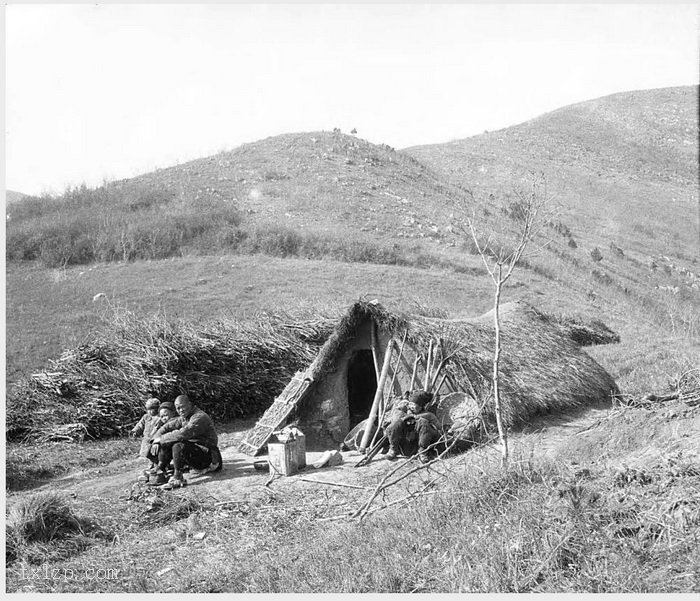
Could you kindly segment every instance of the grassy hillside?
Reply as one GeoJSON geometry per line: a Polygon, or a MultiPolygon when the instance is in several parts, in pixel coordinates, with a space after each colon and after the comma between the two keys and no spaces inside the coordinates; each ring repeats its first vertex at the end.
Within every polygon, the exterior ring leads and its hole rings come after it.
{"type": "MultiPolygon", "coordinates": [[[[114,302],[149,313],[161,308],[168,314],[198,319],[258,307],[341,298],[347,303],[376,284],[392,298],[403,287],[432,302],[434,273],[375,268],[369,264],[393,264],[441,270],[439,290],[465,280],[484,297],[489,285],[481,281],[481,266],[466,239],[454,230],[455,204],[465,199],[465,187],[506,207],[513,198],[512,188],[527,169],[543,169],[548,179],[549,192],[562,209],[546,229],[547,249],[527,261],[523,279],[538,282],[538,295],[528,284],[519,291],[539,302],[584,307],[603,316],[637,314],[674,334],[697,335],[700,270],[695,249],[697,190],[697,89],[676,88],[619,94],[563,108],[509,129],[455,142],[398,151],[384,145],[375,145],[337,131],[282,135],[93,190],[77,188],[56,199],[28,197],[8,209],[7,279],[8,379],[38,368],[65,346],[77,343],[97,322],[99,308],[90,299],[102,291],[114,302]],[[60,269],[48,270],[22,259],[38,258],[60,269]],[[263,256],[300,257],[308,261],[267,261],[263,256]],[[70,264],[95,260],[102,262],[67,270],[70,264]],[[238,266],[238,274],[220,268],[229,262],[238,266]],[[226,257],[227,253],[256,256],[249,259],[226,257]],[[174,262],[156,260],[173,255],[174,262]],[[137,258],[157,259],[142,264],[137,258]]],[[[438,303],[452,312],[462,312],[462,301],[447,291],[438,303]]]]}
{"type": "Polygon", "coordinates": [[[667,255],[686,260],[697,259],[700,253],[698,202],[698,90],[696,86],[621,93],[565,107],[514,127],[448,143],[409,148],[404,151],[434,168],[454,183],[467,184],[481,194],[508,195],[514,178],[526,170],[537,170],[546,173],[552,192],[564,209],[563,218],[572,230],[574,240],[584,246],[616,244],[621,248],[645,257],[667,255]]]}
{"type": "Polygon", "coordinates": [[[528,170],[544,172],[553,201],[560,208],[548,249],[532,262],[534,267],[571,286],[618,305],[645,307],[649,313],[666,315],[668,327],[697,333],[698,297],[700,293],[700,207],[698,197],[698,87],[685,87],[622,93],[565,107],[514,127],[452,142],[403,150],[433,168],[455,185],[470,187],[476,195],[506,202],[513,197],[513,187],[528,170]]]}
{"type": "MultiPolygon", "coordinates": [[[[7,300],[7,377],[10,382],[39,369],[66,348],[75,345],[112,315],[111,306],[122,307],[144,317],[160,312],[169,318],[200,323],[220,317],[244,318],[258,311],[299,311],[328,308],[344,309],[362,295],[410,310],[418,304],[433,307],[463,317],[481,314],[489,308],[492,295],[489,282],[480,275],[480,259],[471,255],[465,263],[466,274],[442,270],[279,258],[257,255],[250,256],[190,257],[170,260],[101,264],[89,268],[47,269],[39,265],[8,264],[6,278],[7,300]],[[104,293],[106,298],[93,302],[93,296],[104,293]]],[[[596,309],[586,305],[585,297],[561,287],[557,303],[548,302],[551,282],[536,273],[521,271],[506,290],[506,298],[524,297],[550,311],[555,307],[592,314],[596,309]]]]}
{"type": "Polygon", "coordinates": [[[384,145],[380,146],[335,131],[284,135],[241,146],[235,150],[122,181],[110,183],[96,189],[76,188],[55,199],[27,198],[23,203],[9,207],[7,255],[10,260],[41,259],[48,267],[114,260],[154,259],[187,254],[211,254],[217,252],[261,253],[281,256],[328,257],[356,262],[417,264],[421,253],[430,252],[433,262],[439,261],[440,241],[446,241],[448,223],[444,207],[458,193],[416,160],[384,145]]]}

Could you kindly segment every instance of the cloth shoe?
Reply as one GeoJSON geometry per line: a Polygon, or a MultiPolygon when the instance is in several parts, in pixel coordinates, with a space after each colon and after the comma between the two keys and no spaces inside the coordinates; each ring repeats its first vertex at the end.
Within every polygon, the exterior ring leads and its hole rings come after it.
{"type": "Polygon", "coordinates": [[[398,454],[397,450],[393,447],[390,447],[389,451],[386,453],[386,457],[388,460],[392,460],[396,459],[398,454]]]}
{"type": "Polygon", "coordinates": [[[157,468],[149,468],[151,469],[143,470],[142,474],[138,477],[137,481],[140,482],[148,483],[152,475],[155,475],[157,471],[157,468]]]}
{"type": "Polygon", "coordinates": [[[419,448],[418,452],[420,463],[427,463],[437,456],[437,453],[433,450],[428,450],[419,448]]]}
{"type": "Polygon", "coordinates": [[[152,474],[149,478],[148,485],[151,486],[160,486],[166,484],[168,480],[165,475],[162,471],[158,471],[156,474],[152,474]]]}
{"type": "Polygon", "coordinates": [[[163,487],[164,489],[169,490],[185,487],[187,484],[186,480],[181,476],[175,476],[173,475],[163,487]]]}

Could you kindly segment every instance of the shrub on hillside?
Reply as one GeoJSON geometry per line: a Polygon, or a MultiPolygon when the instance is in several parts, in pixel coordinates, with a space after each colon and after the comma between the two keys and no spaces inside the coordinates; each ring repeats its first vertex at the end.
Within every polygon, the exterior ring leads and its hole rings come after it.
{"type": "Polygon", "coordinates": [[[298,256],[303,243],[303,237],[296,230],[283,226],[256,227],[245,240],[243,244],[246,250],[252,253],[258,253],[281,257],[298,256]]]}
{"type": "Polygon", "coordinates": [[[241,215],[233,202],[207,197],[177,201],[172,190],[155,190],[108,185],[92,190],[83,186],[66,192],[62,197],[54,199],[36,199],[14,213],[7,226],[6,257],[10,260],[41,260],[47,267],[61,267],[98,261],[103,262],[163,259],[188,253],[210,254],[225,251],[241,254],[262,254],[280,257],[295,257],[430,268],[439,267],[463,271],[463,266],[422,250],[420,246],[351,237],[342,237],[298,230],[283,225],[261,224],[254,227],[243,225],[241,215]]]}
{"type": "Polygon", "coordinates": [[[525,202],[519,199],[510,201],[509,204],[501,209],[502,213],[512,220],[517,222],[521,222],[525,221],[527,210],[525,202]]]}
{"type": "Polygon", "coordinates": [[[10,229],[9,225],[6,230],[6,256],[7,260],[22,261],[26,260],[31,261],[39,258],[41,251],[41,232],[32,227],[25,224],[14,224],[10,229]]]}
{"type": "Polygon", "coordinates": [[[598,269],[592,269],[591,274],[595,280],[602,284],[610,286],[614,281],[610,275],[603,271],[598,269]]]}
{"type": "Polygon", "coordinates": [[[190,202],[174,205],[174,192],[167,190],[119,190],[112,187],[103,187],[95,190],[84,188],[69,191],[59,199],[38,199],[31,202],[27,208],[14,211],[8,224],[6,256],[11,260],[27,260],[40,259],[46,266],[53,267],[102,261],[148,259],[157,259],[180,255],[185,245],[197,248],[200,242],[210,251],[218,231],[238,226],[242,220],[234,204],[221,202],[190,202]]]}
{"type": "Polygon", "coordinates": [[[593,261],[600,262],[603,258],[603,256],[601,252],[598,247],[593,247],[595,248],[590,251],[590,255],[593,261]]]}
{"type": "Polygon", "coordinates": [[[611,241],[609,246],[614,256],[617,256],[621,258],[625,256],[624,251],[613,242],[611,241]]]}
{"type": "Polygon", "coordinates": [[[560,221],[556,221],[548,220],[547,225],[563,237],[570,238],[572,237],[572,233],[570,229],[567,225],[560,221]]]}

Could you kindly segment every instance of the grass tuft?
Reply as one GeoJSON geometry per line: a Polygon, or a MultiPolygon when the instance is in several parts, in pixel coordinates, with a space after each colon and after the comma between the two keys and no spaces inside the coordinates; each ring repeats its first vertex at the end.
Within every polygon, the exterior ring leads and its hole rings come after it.
{"type": "Polygon", "coordinates": [[[49,491],[30,495],[19,500],[10,510],[6,524],[6,565],[23,560],[33,563],[42,563],[48,560],[55,560],[79,553],[99,539],[108,539],[112,536],[95,521],[78,516],[67,501],[60,493],[49,491]]]}

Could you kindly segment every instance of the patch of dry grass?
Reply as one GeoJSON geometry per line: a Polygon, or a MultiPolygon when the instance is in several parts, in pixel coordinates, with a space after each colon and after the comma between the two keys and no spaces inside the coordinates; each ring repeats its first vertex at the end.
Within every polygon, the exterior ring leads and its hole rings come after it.
{"type": "Polygon", "coordinates": [[[78,516],[68,501],[59,492],[47,491],[34,494],[21,498],[10,508],[6,523],[6,565],[21,562],[37,564],[61,560],[81,552],[99,540],[112,540],[112,535],[101,526],[97,521],[78,516]]]}
{"type": "MultiPolygon", "coordinates": [[[[496,454],[477,452],[454,458],[446,480],[429,493],[402,508],[390,508],[358,521],[327,521],[363,502],[359,491],[306,490],[275,496],[269,500],[216,504],[205,498],[170,497],[152,512],[159,518],[140,522],[139,532],[123,530],[119,545],[88,548],[81,556],[50,563],[54,566],[77,571],[96,563],[120,569],[119,579],[91,583],[49,582],[35,584],[34,590],[59,592],[102,591],[282,593],[457,592],[690,592],[697,589],[698,558],[695,552],[700,529],[700,474],[690,457],[620,469],[587,455],[583,458],[579,448],[577,464],[567,460],[535,460],[515,456],[508,471],[500,470],[496,454]]],[[[16,569],[8,570],[10,591],[20,585],[16,569]]],[[[420,485],[430,474],[417,474],[408,487],[420,485]]],[[[148,512],[153,503],[144,497],[138,510],[148,512]]]]}

